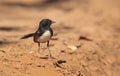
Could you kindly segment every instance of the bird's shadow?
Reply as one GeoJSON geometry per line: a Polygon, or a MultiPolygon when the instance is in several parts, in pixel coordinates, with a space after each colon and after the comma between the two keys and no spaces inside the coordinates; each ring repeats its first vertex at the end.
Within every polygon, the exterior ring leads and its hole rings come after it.
{"type": "MultiPolygon", "coordinates": [[[[14,32],[22,30],[19,28],[21,27],[17,27],[5,26],[0,26],[0,31],[2,36],[2,32],[8,33],[6,34],[9,35],[11,33],[9,32],[14,32]]],[[[2,38],[0,38],[0,43],[1,47],[3,45],[14,44],[18,42],[16,41],[10,41],[7,39],[11,39],[8,37],[12,37],[13,36],[5,36],[2,38]]]]}
{"type": "Polygon", "coordinates": [[[25,8],[29,8],[42,9],[46,9],[50,7],[55,7],[53,8],[61,9],[65,11],[70,11],[73,9],[69,8],[66,9],[61,6],[61,2],[62,3],[69,1],[70,0],[45,0],[41,1],[42,0],[31,3],[27,4],[29,3],[19,2],[11,2],[7,1],[9,2],[4,2],[0,3],[2,5],[12,7],[17,7],[17,6],[25,8]]]}
{"type": "MultiPolygon", "coordinates": [[[[63,0],[62,1],[60,0],[43,0],[45,1],[40,1],[34,2],[30,4],[23,3],[19,2],[3,2],[2,5],[10,6],[14,6],[27,7],[41,7],[46,6],[50,4],[59,3],[57,2],[62,2],[63,0]]],[[[67,0],[64,0],[65,1],[67,0]]]]}
{"type": "Polygon", "coordinates": [[[18,42],[14,41],[9,42],[11,41],[0,40],[0,44],[1,46],[3,45],[14,44],[18,42]]]}
{"type": "Polygon", "coordinates": [[[12,27],[4,26],[0,26],[0,31],[8,31],[6,32],[13,31],[17,31],[21,29],[18,27],[12,27]]]}

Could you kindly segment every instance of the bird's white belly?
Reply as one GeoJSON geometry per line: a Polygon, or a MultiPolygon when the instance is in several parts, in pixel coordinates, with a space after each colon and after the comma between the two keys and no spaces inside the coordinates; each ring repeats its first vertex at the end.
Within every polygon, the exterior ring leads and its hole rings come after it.
{"type": "Polygon", "coordinates": [[[50,31],[46,31],[44,34],[39,37],[39,41],[42,43],[47,42],[49,40],[50,40],[51,35],[50,32],[50,31]]]}

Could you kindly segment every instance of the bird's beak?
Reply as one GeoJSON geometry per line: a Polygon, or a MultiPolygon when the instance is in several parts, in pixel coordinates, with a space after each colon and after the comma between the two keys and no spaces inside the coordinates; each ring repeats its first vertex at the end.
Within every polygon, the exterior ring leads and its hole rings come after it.
{"type": "Polygon", "coordinates": [[[52,21],[52,23],[57,23],[54,21],[52,21]]]}

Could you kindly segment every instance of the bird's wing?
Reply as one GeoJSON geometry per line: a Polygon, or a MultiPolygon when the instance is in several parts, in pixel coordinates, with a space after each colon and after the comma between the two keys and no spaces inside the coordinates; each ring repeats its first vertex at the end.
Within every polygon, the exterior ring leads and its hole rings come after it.
{"type": "Polygon", "coordinates": [[[34,39],[33,37],[34,42],[38,42],[37,39],[45,32],[43,30],[39,29],[34,33],[34,39]]]}
{"type": "Polygon", "coordinates": [[[51,34],[52,37],[53,35],[53,31],[50,27],[49,29],[51,34]]]}

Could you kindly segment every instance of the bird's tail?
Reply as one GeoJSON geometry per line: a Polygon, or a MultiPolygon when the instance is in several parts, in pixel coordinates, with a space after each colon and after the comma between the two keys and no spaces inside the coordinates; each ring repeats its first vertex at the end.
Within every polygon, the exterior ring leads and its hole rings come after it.
{"type": "Polygon", "coordinates": [[[22,37],[20,38],[23,39],[24,39],[34,36],[35,33],[32,33],[25,35],[22,37]]]}

